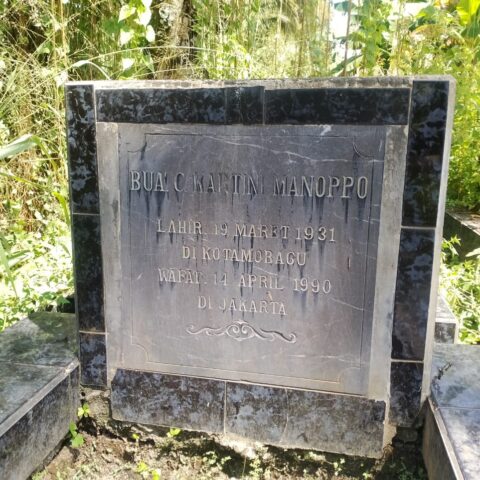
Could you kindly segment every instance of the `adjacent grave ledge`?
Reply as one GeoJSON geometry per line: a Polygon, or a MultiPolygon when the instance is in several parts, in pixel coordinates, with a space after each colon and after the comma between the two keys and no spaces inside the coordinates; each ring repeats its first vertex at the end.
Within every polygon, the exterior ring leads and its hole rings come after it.
{"type": "Polygon", "coordinates": [[[459,330],[459,324],[448,303],[444,297],[439,293],[437,300],[437,304],[434,339],[435,343],[452,344],[457,343],[459,330]]]}
{"type": "Polygon", "coordinates": [[[461,259],[465,259],[466,255],[480,246],[480,215],[466,211],[456,210],[447,210],[445,214],[443,236],[447,240],[454,236],[461,238],[461,244],[455,247],[461,259]]]}
{"type": "Polygon", "coordinates": [[[76,357],[77,343],[76,325],[74,315],[42,312],[35,314],[17,323],[0,334],[0,477],[4,480],[17,480],[27,478],[46,460],[64,438],[71,422],[76,420],[76,412],[79,402],[78,388],[79,380],[79,364],[76,357]]]}
{"type": "Polygon", "coordinates": [[[480,350],[479,346],[461,345],[436,344],[433,357],[432,382],[432,392],[427,408],[423,440],[423,455],[429,478],[437,480],[473,480],[478,478],[478,458],[480,458],[480,373],[477,367],[480,361],[480,350]]]}

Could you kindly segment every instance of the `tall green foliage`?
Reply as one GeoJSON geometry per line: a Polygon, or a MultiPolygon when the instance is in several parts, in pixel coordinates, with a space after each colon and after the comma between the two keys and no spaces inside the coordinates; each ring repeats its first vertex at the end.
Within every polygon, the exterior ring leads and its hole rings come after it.
{"type": "Polygon", "coordinates": [[[350,0],[341,0],[333,4],[337,10],[347,15],[347,35],[336,38],[344,48],[344,52],[338,55],[336,64],[331,72],[334,74],[368,76],[381,75],[388,70],[390,57],[392,53],[392,46],[389,42],[388,35],[391,25],[389,17],[392,9],[392,2],[383,0],[364,0],[360,2],[354,2],[350,0]]]}
{"type": "Polygon", "coordinates": [[[345,58],[336,64],[333,73],[353,75],[388,75],[451,74],[457,81],[457,94],[452,145],[448,197],[450,205],[476,210],[480,208],[480,0],[462,0],[457,3],[443,3],[431,0],[416,14],[408,13],[415,2],[398,1],[396,10],[392,10],[392,3],[386,0],[366,0],[360,1],[349,0],[336,3],[336,8],[349,13],[349,35],[338,38],[345,51],[345,58]]]}
{"type": "Polygon", "coordinates": [[[193,0],[194,17],[193,28],[193,44],[195,48],[195,62],[198,66],[200,76],[214,79],[233,78],[271,78],[320,76],[328,73],[330,52],[329,31],[329,3],[325,0],[193,0]]]}
{"type": "Polygon", "coordinates": [[[472,344],[480,344],[480,248],[470,253],[465,261],[460,261],[458,254],[455,248],[460,242],[458,238],[454,237],[448,241],[444,241],[442,269],[441,270],[441,289],[444,295],[461,325],[459,334],[461,342],[472,344]]]}
{"type": "Polygon", "coordinates": [[[457,87],[448,194],[449,204],[476,210],[480,209],[480,36],[471,36],[477,23],[479,3],[475,6],[477,14],[469,16],[462,13],[466,3],[476,2],[459,2],[456,8],[441,8],[432,4],[419,13],[410,27],[409,34],[403,42],[403,60],[398,66],[401,71],[410,74],[451,74],[457,81],[457,87]]]}

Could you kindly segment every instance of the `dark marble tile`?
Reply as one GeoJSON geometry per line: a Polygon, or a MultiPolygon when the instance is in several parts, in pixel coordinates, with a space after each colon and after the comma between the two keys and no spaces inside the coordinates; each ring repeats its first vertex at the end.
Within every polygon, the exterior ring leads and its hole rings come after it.
{"type": "Polygon", "coordinates": [[[446,408],[440,408],[440,412],[458,461],[461,470],[466,480],[473,480],[478,479],[479,473],[480,445],[480,409],[446,408]]]}
{"type": "Polygon", "coordinates": [[[71,202],[73,213],[99,213],[99,208],[98,176],[97,171],[96,142],[95,125],[94,94],[93,85],[74,85],[66,87],[67,146],[69,163],[69,171],[71,202]]]}
{"type": "Polygon", "coordinates": [[[304,448],[371,457],[377,457],[382,455],[383,427],[385,412],[384,402],[370,400],[360,397],[299,390],[286,389],[254,385],[238,384],[227,382],[227,391],[225,432],[246,437],[269,444],[298,448],[304,448]]]}
{"type": "Polygon", "coordinates": [[[105,122],[158,123],[193,123],[224,124],[226,119],[225,110],[225,90],[220,88],[186,89],[136,89],[116,89],[96,90],[97,110],[97,120],[105,122]]]}
{"type": "Polygon", "coordinates": [[[444,81],[414,81],[412,90],[411,113],[408,144],[403,206],[403,225],[414,226],[435,226],[436,222],[439,194],[446,126],[449,83],[444,81]]]}
{"type": "Polygon", "coordinates": [[[475,345],[448,345],[436,344],[434,347],[432,367],[432,378],[431,393],[433,402],[441,407],[452,407],[476,409],[480,409],[480,371],[478,367],[480,364],[480,347],[475,345]]]}
{"type": "Polygon", "coordinates": [[[75,319],[74,315],[49,312],[32,313],[29,317],[18,322],[1,333],[0,338],[0,362],[15,362],[25,364],[61,366],[66,366],[74,360],[78,345],[75,319]]]}
{"type": "Polygon", "coordinates": [[[213,432],[223,432],[224,408],[225,382],[213,380],[139,371],[118,369],[111,385],[111,405],[113,417],[119,420],[213,432]]]}
{"type": "Polygon", "coordinates": [[[392,362],[391,366],[390,403],[389,422],[398,426],[412,426],[419,415],[423,372],[423,364],[414,362],[392,362]]]}
{"type": "Polygon", "coordinates": [[[428,474],[428,478],[436,480],[457,480],[458,478],[455,472],[458,471],[458,465],[456,461],[455,455],[449,439],[445,437],[444,428],[440,428],[438,422],[443,422],[438,413],[435,414],[429,404],[426,411],[423,433],[422,452],[424,461],[428,474]],[[452,461],[456,464],[454,468],[452,461]]]}
{"type": "Polygon", "coordinates": [[[384,125],[407,124],[408,120],[408,110],[410,90],[405,88],[390,89],[386,88],[326,88],[322,89],[265,90],[265,116],[267,124],[345,124],[384,125]]]}
{"type": "Polygon", "coordinates": [[[227,106],[226,111],[227,113],[226,124],[242,124],[246,125],[255,124],[263,124],[264,120],[264,87],[244,87],[226,88],[226,102],[227,106]]]}
{"type": "Polygon", "coordinates": [[[399,359],[417,360],[422,361],[424,356],[430,294],[433,258],[434,236],[434,230],[412,230],[402,229],[400,243],[394,310],[392,349],[392,358],[399,359]]]}
{"type": "Polygon", "coordinates": [[[107,380],[106,353],[106,342],[105,335],[101,334],[90,334],[80,332],[79,335],[81,372],[81,384],[100,387],[106,386],[107,380]]]}
{"type": "Polygon", "coordinates": [[[104,331],[104,313],[103,274],[101,246],[100,219],[98,215],[76,215],[72,215],[72,229],[74,249],[75,288],[77,304],[77,314],[79,330],[88,331],[104,331]]]}
{"type": "Polygon", "coordinates": [[[7,480],[14,480],[25,479],[36,469],[40,467],[45,459],[64,438],[68,431],[70,422],[75,421],[77,409],[79,404],[78,383],[78,366],[73,371],[67,372],[63,371],[59,374],[63,379],[42,396],[15,423],[7,425],[0,423],[0,478],[7,480]]]}

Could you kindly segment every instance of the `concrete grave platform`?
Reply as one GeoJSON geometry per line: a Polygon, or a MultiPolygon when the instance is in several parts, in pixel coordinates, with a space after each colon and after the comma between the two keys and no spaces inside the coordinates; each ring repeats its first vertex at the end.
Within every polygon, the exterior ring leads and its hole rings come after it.
{"type": "Polygon", "coordinates": [[[79,368],[76,356],[77,344],[76,328],[74,315],[53,313],[37,313],[17,323],[0,334],[0,478],[4,480],[23,480],[39,467],[65,436],[68,431],[69,423],[76,420],[76,410],[79,402],[78,395],[79,368]]]}
{"type": "Polygon", "coordinates": [[[478,368],[480,361],[480,346],[436,344],[433,357],[431,398],[427,408],[423,444],[423,454],[429,477],[436,480],[462,479],[473,480],[478,478],[480,453],[480,372],[478,368]]]}

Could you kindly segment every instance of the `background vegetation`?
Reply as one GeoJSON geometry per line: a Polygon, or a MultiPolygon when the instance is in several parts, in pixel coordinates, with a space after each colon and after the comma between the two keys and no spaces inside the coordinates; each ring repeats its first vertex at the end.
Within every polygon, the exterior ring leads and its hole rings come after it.
{"type": "MultiPolygon", "coordinates": [[[[67,79],[184,78],[246,78],[372,75],[451,74],[457,79],[457,97],[448,198],[449,205],[478,211],[480,207],[480,67],[480,0],[408,2],[404,0],[100,0],[0,0],[0,146],[0,242],[0,330],[29,311],[42,308],[57,308],[72,289],[64,118],[63,85],[67,79]]],[[[466,264],[456,261],[450,247],[445,257],[452,265],[443,274],[450,300],[459,313],[465,310],[466,303],[458,298],[470,298],[468,320],[464,319],[464,341],[479,342],[479,292],[465,278],[478,281],[479,256],[472,256],[466,264]]]]}

